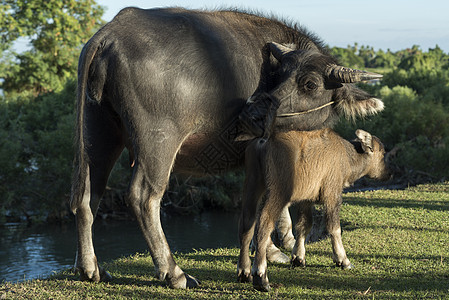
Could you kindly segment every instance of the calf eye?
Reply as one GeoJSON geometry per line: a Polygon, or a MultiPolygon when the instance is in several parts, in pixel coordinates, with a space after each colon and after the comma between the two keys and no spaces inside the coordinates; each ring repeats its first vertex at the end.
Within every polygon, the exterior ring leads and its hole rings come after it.
{"type": "Polygon", "coordinates": [[[309,82],[308,80],[305,84],[305,88],[308,90],[313,90],[317,89],[317,84],[314,82],[309,80],[309,82]]]}

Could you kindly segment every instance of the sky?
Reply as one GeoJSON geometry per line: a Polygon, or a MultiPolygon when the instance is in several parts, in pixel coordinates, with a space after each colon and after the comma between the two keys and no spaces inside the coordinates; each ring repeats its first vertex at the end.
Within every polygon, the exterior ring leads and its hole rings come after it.
{"type": "Polygon", "coordinates": [[[278,17],[300,24],[316,34],[329,46],[346,47],[355,43],[359,45],[371,46],[375,49],[398,51],[418,45],[424,50],[438,46],[449,54],[449,0],[443,0],[318,0],[249,0],[245,1],[227,0],[126,0],[98,0],[96,1],[106,9],[103,19],[109,22],[123,7],[130,6],[146,8],[178,6],[193,9],[210,9],[234,7],[259,11],[267,15],[273,14],[278,17]]]}

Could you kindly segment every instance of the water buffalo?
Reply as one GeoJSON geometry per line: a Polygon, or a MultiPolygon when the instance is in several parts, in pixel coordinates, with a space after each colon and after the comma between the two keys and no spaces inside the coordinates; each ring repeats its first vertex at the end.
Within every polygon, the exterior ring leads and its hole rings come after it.
{"type": "Polygon", "coordinates": [[[314,129],[331,126],[342,114],[350,118],[375,113],[383,108],[383,102],[367,94],[349,83],[378,78],[379,75],[342,67],[328,54],[320,41],[305,30],[276,20],[238,11],[197,11],[178,8],[152,9],[125,8],[86,43],[80,55],[78,71],[76,145],[75,165],[72,185],[71,208],[76,215],[78,243],[75,266],[82,280],[100,281],[110,279],[110,275],[98,265],[92,241],[92,224],[112,167],[126,146],[132,154],[133,173],[129,187],[127,200],[135,214],[154,261],[157,279],[165,280],[172,288],[189,288],[199,284],[196,279],[184,273],[174,261],[160,223],[160,205],[171,171],[200,175],[221,173],[243,165],[246,142],[234,142],[238,132],[238,116],[248,98],[256,91],[264,91],[280,100],[278,113],[286,115],[327,105],[306,115],[295,115],[279,119],[276,124],[279,128],[314,129]]]}
{"type": "Polygon", "coordinates": [[[267,275],[267,265],[266,258],[267,246],[271,243],[270,234],[273,230],[275,222],[290,203],[298,203],[298,218],[296,226],[297,239],[292,252],[292,266],[305,266],[305,239],[312,226],[312,208],[315,203],[324,205],[325,217],[327,230],[331,237],[334,263],[343,268],[353,267],[346,255],[342,242],[339,215],[342,189],[351,185],[358,179],[366,175],[374,179],[385,180],[390,178],[390,172],[385,161],[385,150],[379,139],[362,130],[356,130],[357,141],[348,142],[329,129],[311,131],[302,131],[280,132],[268,139],[256,139],[246,148],[246,175],[242,211],[239,232],[241,246],[238,267],[238,279],[243,282],[252,280],[255,288],[264,291],[269,291],[270,287],[267,275]],[[266,193],[267,197],[261,206],[256,227],[256,256],[250,273],[249,245],[253,235],[256,217],[256,209],[260,199],[266,193]]]}

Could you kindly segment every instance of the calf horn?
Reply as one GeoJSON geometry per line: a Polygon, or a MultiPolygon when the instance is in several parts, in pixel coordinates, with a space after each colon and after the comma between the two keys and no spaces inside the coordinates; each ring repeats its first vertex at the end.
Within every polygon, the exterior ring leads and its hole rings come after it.
{"type": "Polygon", "coordinates": [[[375,73],[348,68],[336,65],[331,65],[326,69],[327,76],[330,80],[341,83],[352,83],[377,79],[384,77],[382,75],[375,73]]]}

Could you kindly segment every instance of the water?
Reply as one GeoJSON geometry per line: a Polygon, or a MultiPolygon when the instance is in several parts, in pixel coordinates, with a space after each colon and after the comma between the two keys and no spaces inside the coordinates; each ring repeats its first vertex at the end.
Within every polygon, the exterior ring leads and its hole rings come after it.
{"type": "MultiPolygon", "coordinates": [[[[74,224],[54,225],[41,225],[28,227],[24,224],[16,223],[10,223],[0,227],[0,282],[5,281],[14,282],[44,277],[61,270],[73,267],[76,250],[76,233],[74,224]]],[[[224,247],[234,247],[238,245],[238,215],[234,213],[207,212],[196,216],[162,216],[163,228],[172,251],[187,252],[193,249],[202,249],[224,247]]],[[[100,263],[106,261],[148,250],[137,222],[127,221],[98,221],[94,222],[94,246],[100,263]]]]}

